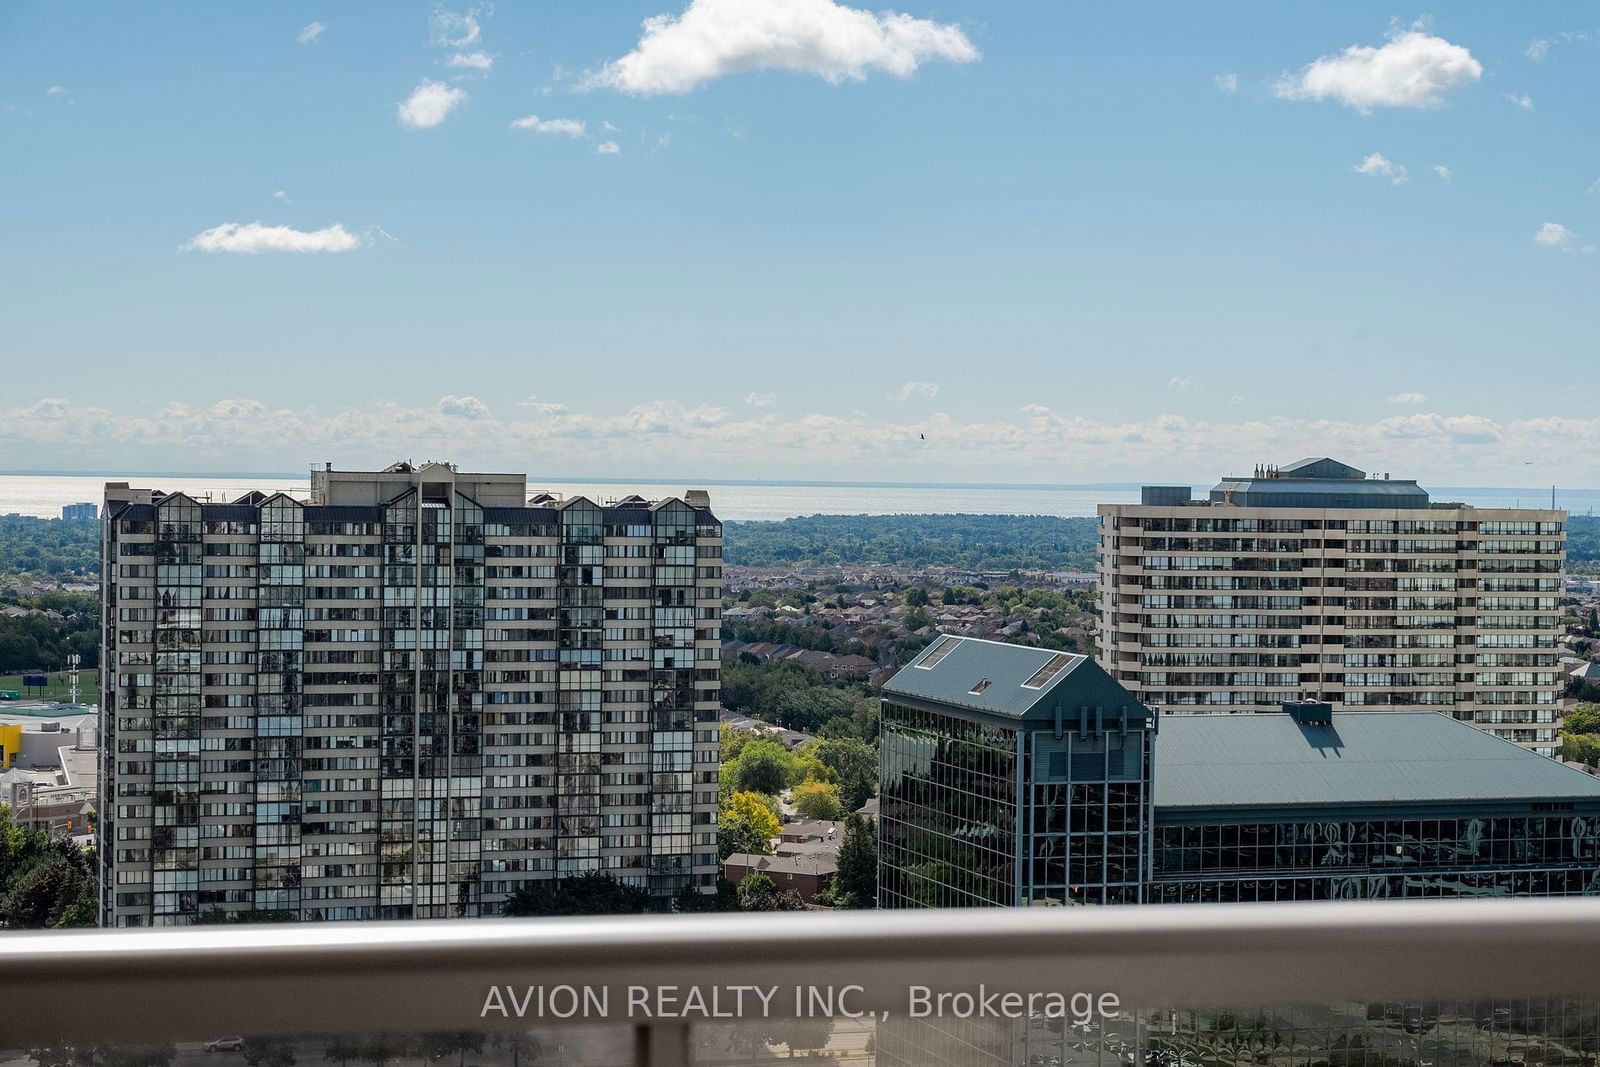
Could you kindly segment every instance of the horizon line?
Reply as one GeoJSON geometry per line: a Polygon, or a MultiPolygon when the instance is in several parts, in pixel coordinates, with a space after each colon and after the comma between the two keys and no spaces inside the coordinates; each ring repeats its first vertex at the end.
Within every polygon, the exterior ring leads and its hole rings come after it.
{"type": "MultiPolygon", "coordinates": [[[[775,487],[930,489],[1025,491],[1032,490],[1135,490],[1151,484],[1182,485],[1182,481],[1169,480],[1158,483],[1146,481],[1114,481],[1087,483],[975,482],[938,481],[930,482],[773,479],[626,477],[589,477],[526,474],[530,488],[538,488],[537,480],[553,484],[730,486],[775,487]]],[[[139,471],[127,472],[18,469],[0,471],[0,477],[147,478],[216,478],[297,481],[301,475],[282,472],[241,471],[139,471]]],[[[1581,487],[1562,489],[1559,485],[1537,487],[1440,485],[1428,491],[1433,494],[1461,491],[1486,492],[1544,493],[1552,490],[1573,494],[1600,493],[1600,489],[1581,487]]],[[[1203,486],[1206,482],[1190,482],[1191,490],[1203,486]]]]}

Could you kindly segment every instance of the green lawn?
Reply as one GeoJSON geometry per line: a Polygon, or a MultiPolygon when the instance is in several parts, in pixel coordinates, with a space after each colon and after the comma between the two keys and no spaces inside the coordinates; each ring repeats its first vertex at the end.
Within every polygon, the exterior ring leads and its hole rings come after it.
{"type": "MultiPolygon", "coordinates": [[[[21,692],[23,699],[42,699],[65,701],[69,699],[69,680],[66,672],[51,672],[48,676],[50,680],[49,686],[43,690],[27,689],[22,686],[21,674],[0,675],[0,690],[15,690],[21,692]]],[[[82,669],[79,674],[79,699],[82,704],[98,704],[98,669],[82,669]]],[[[4,709],[11,701],[0,701],[0,710],[4,709]]]]}

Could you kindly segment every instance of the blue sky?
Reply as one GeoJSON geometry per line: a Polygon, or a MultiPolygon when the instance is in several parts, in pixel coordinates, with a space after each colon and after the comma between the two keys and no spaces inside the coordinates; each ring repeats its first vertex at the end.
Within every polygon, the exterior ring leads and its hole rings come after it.
{"type": "Polygon", "coordinates": [[[1148,477],[1210,478],[1222,469],[1331,451],[1360,466],[1460,484],[1600,483],[1595,377],[1600,273],[1600,21],[1591,4],[1482,5],[1425,16],[1367,4],[1102,5],[935,0],[882,16],[823,0],[618,0],[601,4],[7,4],[0,9],[0,469],[291,470],[324,458],[349,466],[411,455],[571,475],[1082,482],[1148,477]]]}

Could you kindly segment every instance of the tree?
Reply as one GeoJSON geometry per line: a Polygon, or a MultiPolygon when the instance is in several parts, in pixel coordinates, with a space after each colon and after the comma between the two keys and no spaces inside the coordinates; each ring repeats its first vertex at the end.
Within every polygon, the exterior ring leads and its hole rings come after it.
{"type": "Polygon", "coordinates": [[[877,892],[878,839],[876,822],[855,813],[846,816],[844,834],[836,861],[837,869],[833,883],[833,898],[836,906],[846,908],[875,908],[877,892]]]}
{"type": "Polygon", "coordinates": [[[770,840],[781,832],[781,825],[767,798],[749,791],[734,792],[722,806],[718,821],[718,836],[719,858],[724,860],[733,853],[770,854],[772,850],[770,840]]]}
{"type": "Polygon", "coordinates": [[[98,907],[96,871],[92,853],[67,839],[52,840],[46,832],[16,825],[9,808],[0,804],[0,926],[15,928],[59,928],[95,925],[98,907]]]}
{"type": "Polygon", "coordinates": [[[590,872],[580,876],[525,882],[507,899],[502,914],[515,917],[632,914],[642,914],[663,910],[664,905],[642,888],[624,884],[603,872],[590,872]]]}
{"type": "Polygon", "coordinates": [[[732,766],[731,783],[735,792],[780,793],[793,781],[793,761],[791,753],[781,744],[771,740],[759,739],[747,743],[732,766]]]}
{"type": "Polygon", "coordinates": [[[1571,734],[1600,734],[1600,704],[1581,704],[1576,706],[1565,715],[1563,725],[1564,732],[1571,734]]]}
{"type": "Polygon", "coordinates": [[[328,1061],[337,1062],[343,1067],[347,1067],[350,1060],[359,1058],[361,1054],[361,1043],[359,1035],[344,1034],[329,1038],[324,1046],[323,1058],[328,1061]]]}
{"type": "Polygon", "coordinates": [[[465,1067],[465,1057],[468,1052],[481,1053],[483,1045],[483,1034],[471,1031],[453,1031],[424,1034],[421,1043],[421,1052],[431,1060],[437,1061],[449,1056],[458,1056],[458,1067],[465,1067]]]}
{"type": "Polygon", "coordinates": [[[697,914],[739,911],[736,888],[725,880],[719,878],[714,893],[709,894],[700,892],[692,886],[686,886],[677,893],[673,900],[672,911],[676,914],[697,914]]]}
{"type": "Polygon", "coordinates": [[[74,1059],[78,1067],[169,1067],[176,1055],[175,1045],[169,1043],[120,1045],[112,1044],[81,1047],[74,1051],[74,1059]]]}
{"type": "Polygon", "coordinates": [[[830,780],[838,784],[842,803],[847,810],[855,811],[872,796],[876,788],[878,765],[878,756],[873,746],[863,741],[846,737],[828,737],[810,746],[806,750],[830,770],[830,780]]]}
{"type": "Polygon", "coordinates": [[[719,723],[720,759],[725,763],[737,760],[744,747],[751,740],[759,736],[749,730],[735,730],[727,723],[719,723]]]}
{"type": "Polygon", "coordinates": [[[1589,733],[1574,733],[1562,731],[1560,754],[1563,760],[1579,763],[1592,767],[1600,766],[1600,735],[1589,733]]]}
{"type": "Polygon", "coordinates": [[[750,912],[787,911],[805,911],[804,901],[792,890],[780,889],[767,873],[756,871],[746,876],[739,884],[737,891],[740,910],[750,912]]]}
{"type": "Polygon", "coordinates": [[[511,1054],[511,1067],[521,1067],[525,1058],[530,1064],[539,1057],[542,1051],[542,1047],[538,1040],[526,1032],[519,1031],[509,1035],[505,1042],[505,1047],[511,1054]]]}
{"type": "Polygon", "coordinates": [[[280,1038],[246,1037],[242,1054],[249,1067],[292,1067],[296,1062],[295,1046],[294,1042],[280,1038]]]}
{"type": "Polygon", "coordinates": [[[909,607],[925,607],[929,605],[930,601],[929,593],[925,587],[919,585],[913,587],[906,591],[903,602],[909,607]]]}
{"type": "Polygon", "coordinates": [[[830,820],[839,818],[842,813],[839,790],[837,786],[828,783],[816,781],[807,781],[795,787],[791,794],[791,801],[796,811],[801,815],[810,819],[830,820]]]}
{"type": "Polygon", "coordinates": [[[788,1046],[788,1057],[793,1058],[796,1051],[807,1051],[825,1048],[831,1038],[834,1020],[825,1016],[801,1016],[792,1018],[775,1018],[767,1021],[765,1039],[768,1044],[782,1044],[788,1046]]]}

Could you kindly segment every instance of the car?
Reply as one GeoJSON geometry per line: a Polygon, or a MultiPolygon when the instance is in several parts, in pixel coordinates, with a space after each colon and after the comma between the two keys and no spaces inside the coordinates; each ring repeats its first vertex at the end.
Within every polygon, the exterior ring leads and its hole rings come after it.
{"type": "Polygon", "coordinates": [[[205,1051],[209,1053],[220,1052],[230,1052],[243,1050],[244,1044],[244,1038],[237,1036],[230,1036],[216,1039],[206,1043],[205,1051]]]}

